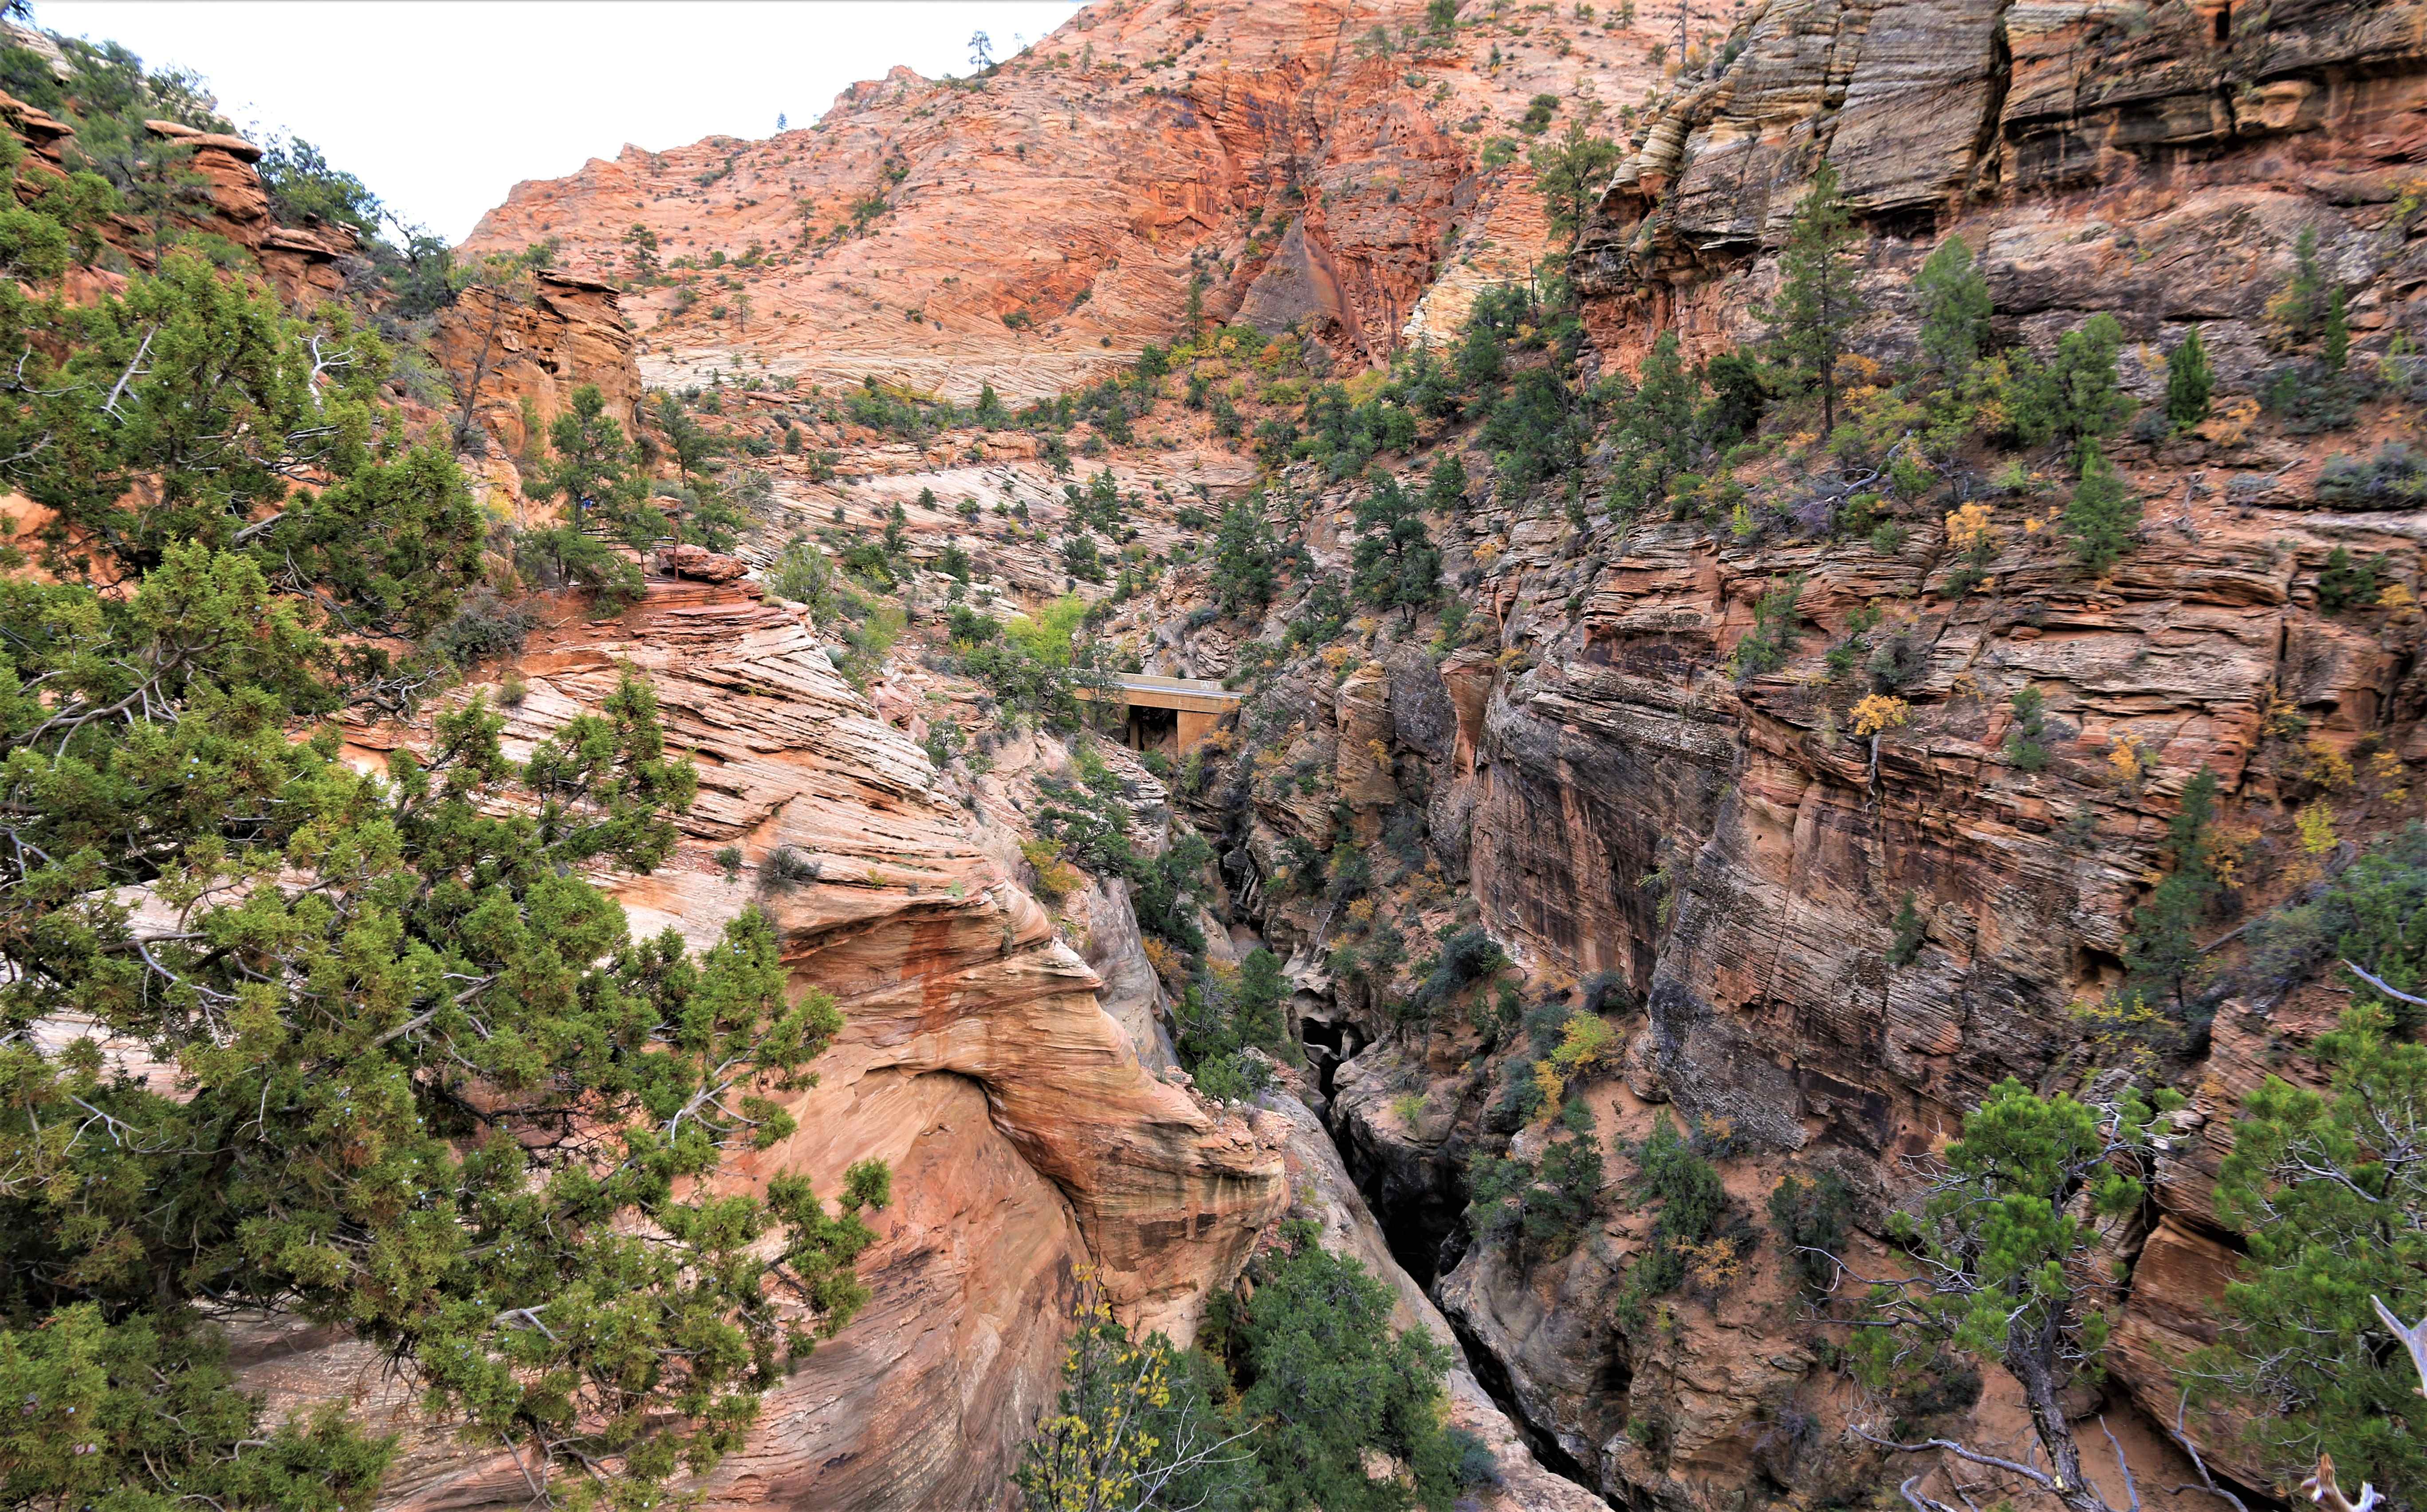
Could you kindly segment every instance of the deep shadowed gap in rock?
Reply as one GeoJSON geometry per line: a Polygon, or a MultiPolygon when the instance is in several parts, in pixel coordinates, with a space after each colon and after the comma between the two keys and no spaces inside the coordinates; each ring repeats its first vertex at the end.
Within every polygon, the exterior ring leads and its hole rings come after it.
{"type": "Polygon", "coordinates": [[[1443,1313],[1458,1339],[1475,1379],[1514,1427],[1544,1468],[1608,1501],[1608,1497],[1598,1488],[1598,1477],[1565,1450],[1554,1436],[1544,1432],[1526,1415],[1512,1388],[1506,1367],[1472,1331],[1462,1325],[1456,1313],[1443,1313]]]}

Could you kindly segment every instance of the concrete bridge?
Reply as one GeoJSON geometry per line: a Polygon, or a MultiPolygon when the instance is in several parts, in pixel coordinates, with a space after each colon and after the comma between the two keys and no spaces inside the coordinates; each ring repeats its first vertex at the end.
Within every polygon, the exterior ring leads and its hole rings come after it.
{"type": "MultiPolygon", "coordinates": [[[[1136,750],[1160,750],[1172,756],[1183,756],[1200,745],[1226,715],[1239,708],[1243,695],[1223,687],[1219,681],[1124,673],[1114,677],[1115,692],[1103,701],[1117,700],[1128,707],[1122,737],[1124,743],[1136,750]]],[[[1094,700],[1102,696],[1083,689],[1078,697],[1094,700]]]]}

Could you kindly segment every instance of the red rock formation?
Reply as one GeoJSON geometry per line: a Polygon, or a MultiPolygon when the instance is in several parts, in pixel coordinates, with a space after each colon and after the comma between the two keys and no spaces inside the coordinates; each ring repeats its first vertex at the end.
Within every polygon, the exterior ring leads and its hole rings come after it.
{"type": "MultiPolygon", "coordinates": [[[[1143,1070],[1128,1034],[1097,1005],[1095,977],[974,842],[960,811],[933,793],[929,761],[908,736],[880,722],[819,653],[803,619],[736,586],[653,584],[648,601],[611,626],[571,625],[539,638],[514,666],[528,689],[509,711],[509,744],[529,743],[610,691],[625,665],[642,668],[657,690],[670,744],[699,763],[701,789],[675,859],[619,889],[638,932],[672,926],[701,945],[754,901],[771,911],[797,982],[835,995],[849,1019],[811,1090],[790,1096],[799,1132],[728,1167],[718,1180],[745,1184],[794,1171],[832,1193],[849,1162],[872,1156],[894,1162],[896,1201],[874,1220],[883,1238],[859,1265],[875,1296],[864,1313],[766,1400],[761,1426],[709,1484],[710,1507],[976,1505],[994,1501],[1038,1410],[1055,1391],[1075,1264],[1093,1265],[1122,1316],[1185,1340],[1210,1290],[1236,1274],[1257,1231],[1287,1202],[1279,1154],[1235,1113],[1227,1117],[1143,1070]],[[761,869],[778,846],[809,879],[780,884],[761,869]],[[710,854],[729,843],[744,852],[741,879],[728,879],[710,854]]],[[[417,1425],[389,1497],[400,1508],[519,1505],[529,1494],[518,1474],[417,1425]]],[[[303,1339],[264,1359],[252,1378],[282,1402],[337,1394],[377,1368],[358,1347],[303,1339]]],[[[354,734],[366,759],[414,733],[385,727],[354,734]]],[[[400,1398],[373,1394],[373,1416],[402,1412],[400,1398]]]]}
{"type": "Polygon", "coordinates": [[[547,427],[569,407],[573,390],[587,383],[598,386],[627,438],[639,434],[642,385],[633,363],[634,343],[613,285],[573,274],[541,271],[527,293],[475,285],[439,314],[429,340],[429,351],[457,396],[449,420],[463,418],[468,398],[469,419],[501,448],[517,456],[545,442],[547,427]],[[539,435],[529,431],[535,417],[539,435]]]}
{"type": "Polygon", "coordinates": [[[983,80],[930,82],[903,70],[846,91],[819,124],[757,142],[721,138],[657,154],[631,147],[564,180],[523,184],[475,230],[470,251],[509,250],[554,237],[562,265],[599,278],[629,275],[633,224],[656,234],[660,260],[720,258],[631,301],[649,333],[642,368],[655,382],[696,381],[713,369],[764,368],[808,382],[854,384],[869,374],[967,400],[986,382],[1009,398],[1055,393],[1107,371],[1179,331],[1197,274],[1210,318],[1239,313],[1270,330],[1301,319],[1356,360],[1385,354],[1441,268],[1540,245],[1540,221],[1504,216],[1478,229],[1470,212],[1499,203],[1503,180],[1480,173],[1473,154],[1544,90],[1575,102],[1631,100],[1651,80],[1649,31],[1530,19],[1427,42],[1416,0],[1156,0],[1095,6],[983,80]]]}

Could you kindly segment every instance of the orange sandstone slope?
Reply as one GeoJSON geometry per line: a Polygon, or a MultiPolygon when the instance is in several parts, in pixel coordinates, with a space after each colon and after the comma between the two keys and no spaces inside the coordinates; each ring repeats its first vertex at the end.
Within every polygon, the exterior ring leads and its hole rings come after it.
{"type": "Polygon", "coordinates": [[[1544,236],[1518,124],[1535,94],[1560,98],[1550,129],[1607,110],[1598,131],[1612,136],[1662,76],[1651,55],[1674,25],[1650,15],[1621,25],[1620,5],[1507,8],[1493,20],[1481,0],[1450,38],[1428,36],[1424,0],[1104,0],[982,80],[930,81],[904,69],[845,91],[819,124],[755,141],[721,137],[656,154],[630,146],[563,179],[523,183],[477,226],[466,250],[496,252],[555,237],[563,268],[630,283],[624,305],[642,329],[641,369],[652,384],[691,382],[746,364],[811,383],[855,383],[868,375],[965,400],[989,382],[1008,399],[1052,394],[1110,370],[1179,329],[1200,274],[1207,314],[1278,328],[1304,318],[1344,352],[1378,359],[1400,338],[1438,274],[1454,301],[1476,269],[1523,269],[1544,236]],[[664,275],[635,277],[633,226],[654,233],[664,275]],[[1516,149],[1513,161],[1483,167],[1495,138],[1516,149]]]}

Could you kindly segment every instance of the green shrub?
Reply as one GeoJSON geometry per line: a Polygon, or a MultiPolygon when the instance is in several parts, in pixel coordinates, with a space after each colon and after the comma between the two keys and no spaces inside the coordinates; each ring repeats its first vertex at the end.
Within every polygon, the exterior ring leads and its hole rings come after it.
{"type": "Polygon", "coordinates": [[[1823,1296],[1834,1289],[1851,1224],[1854,1194],[1837,1172],[1824,1168],[1811,1180],[1790,1174],[1783,1177],[1768,1199],[1769,1218],[1784,1253],[1786,1265],[1807,1295],[1823,1296]]]}
{"type": "Polygon", "coordinates": [[[2093,442],[2084,440],[2077,450],[2078,481],[2063,515],[2064,528],[2072,542],[2077,560],[2093,573],[2104,573],[2129,545],[2142,518],[2142,506],[2139,497],[2093,442]]]}

